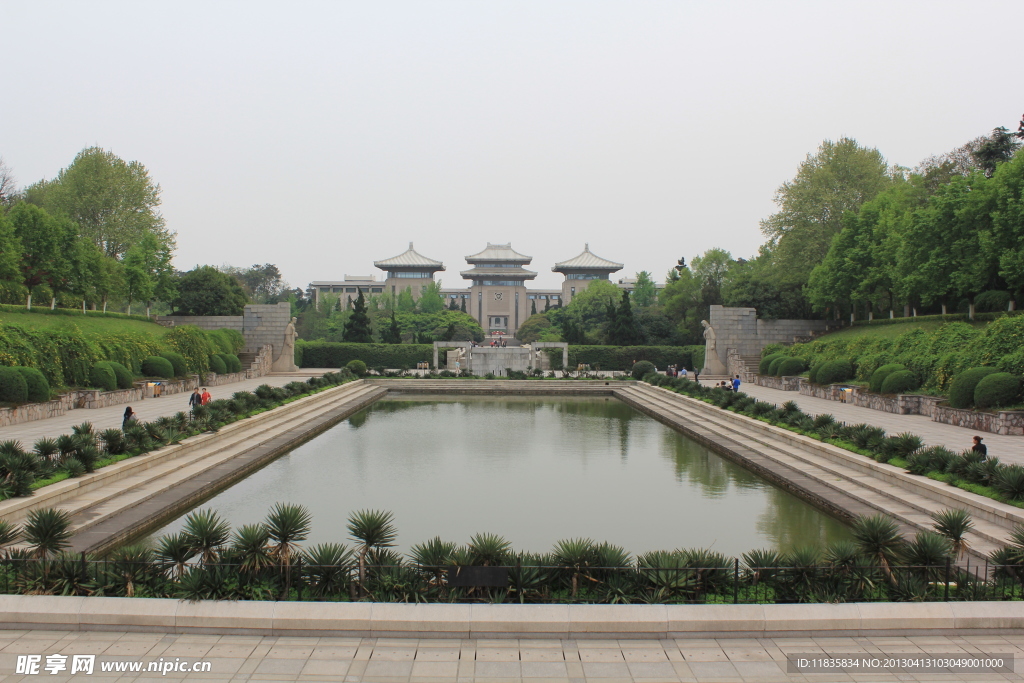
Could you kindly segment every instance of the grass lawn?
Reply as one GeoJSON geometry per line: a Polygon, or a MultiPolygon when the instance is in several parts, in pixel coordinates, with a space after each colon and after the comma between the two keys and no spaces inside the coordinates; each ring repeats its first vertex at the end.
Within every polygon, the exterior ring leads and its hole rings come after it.
{"type": "MultiPolygon", "coordinates": [[[[864,338],[876,339],[885,338],[894,338],[911,330],[920,329],[929,333],[934,331],[946,323],[932,320],[932,321],[913,322],[857,326],[844,328],[835,332],[830,332],[815,339],[836,340],[843,339],[848,340],[864,338]]],[[[969,324],[980,329],[988,323],[985,321],[978,321],[969,324]]]]}
{"type": "Polygon", "coordinates": [[[131,332],[145,334],[157,338],[166,334],[171,329],[158,324],[135,320],[77,314],[73,315],[54,315],[39,313],[2,311],[0,315],[0,324],[16,325],[30,329],[59,329],[75,326],[86,336],[95,336],[131,332]]]}

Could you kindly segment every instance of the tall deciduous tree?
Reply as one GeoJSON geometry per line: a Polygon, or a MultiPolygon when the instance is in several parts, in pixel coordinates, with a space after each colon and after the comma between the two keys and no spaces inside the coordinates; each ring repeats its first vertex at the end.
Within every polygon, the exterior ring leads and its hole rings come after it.
{"type": "Polygon", "coordinates": [[[636,281],[632,296],[634,304],[639,308],[647,308],[655,304],[657,297],[657,293],[655,284],[651,278],[651,274],[647,271],[642,271],[636,274],[636,281]]]}
{"type": "MultiPolygon", "coordinates": [[[[172,305],[178,315],[212,316],[217,315],[241,315],[248,298],[237,280],[212,266],[197,266],[192,270],[183,274],[177,281],[177,295],[172,305]]],[[[128,276],[128,265],[126,264],[126,279],[128,276]]]]}
{"type": "Polygon", "coordinates": [[[419,310],[424,313],[435,313],[444,309],[444,300],[441,291],[441,285],[440,281],[436,281],[429,284],[422,293],[418,303],[419,310]]]}
{"type": "Polygon", "coordinates": [[[152,181],[145,166],[136,161],[126,162],[112,152],[96,147],[82,149],[70,166],[62,170],[54,180],[37,183],[28,190],[28,199],[53,213],[66,215],[79,226],[82,236],[93,241],[108,256],[121,257],[147,234],[153,234],[173,248],[173,236],[166,231],[164,220],[158,210],[160,203],[160,187],[152,181]]]}
{"type": "Polygon", "coordinates": [[[21,297],[23,289],[20,266],[22,257],[22,247],[20,239],[17,237],[15,227],[9,217],[0,210],[0,288],[5,299],[16,300],[21,297]]]}
{"type": "Polygon", "coordinates": [[[842,229],[844,215],[857,209],[891,184],[893,176],[901,173],[901,169],[890,169],[881,153],[877,149],[861,147],[854,139],[842,138],[838,142],[824,141],[815,154],[809,154],[793,180],[786,182],[776,190],[775,201],[780,207],[779,211],[761,222],[761,229],[768,238],[775,257],[777,272],[783,281],[798,284],[805,284],[813,267],[825,257],[834,236],[842,229]]]}
{"type": "Polygon", "coordinates": [[[8,216],[14,228],[15,236],[20,240],[22,255],[20,264],[22,283],[27,291],[26,305],[30,310],[32,303],[33,291],[41,285],[46,285],[66,276],[70,266],[68,256],[64,251],[67,233],[74,228],[66,219],[60,219],[51,215],[43,209],[22,201],[11,209],[8,216]]]}

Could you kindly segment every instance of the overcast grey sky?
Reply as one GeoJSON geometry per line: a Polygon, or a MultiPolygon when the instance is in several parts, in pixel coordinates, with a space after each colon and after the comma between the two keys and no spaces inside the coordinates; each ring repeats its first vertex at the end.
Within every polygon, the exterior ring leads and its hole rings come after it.
{"type": "Polygon", "coordinates": [[[372,261],[402,253],[411,239],[422,254],[445,261],[444,285],[463,286],[464,258],[490,242],[507,242],[532,257],[538,285],[555,286],[561,279],[549,267],[578,253],[588,240],[594,253],[626,263],[621,277],[646,268],[660,280],[674,261],[719,245],[738,257],[754,254],[762,240],[757,222],[773,211],[772,193],[822,140],[848,136],[880,149],[891,162],[914,167],[926,155],[947,151],[1000,125],[1014,128],[1024,110],[1018,2],[643,2],[552,1],[536,2],[61,2],[1,0],[6,71],[0,109],[0,152],[22,185],[56,175],[83,147],[97,145],[145,164],[163,190],[163,212],[178,241],[176,265],[277,263],[292,285],[374,271],[372,261]]]}

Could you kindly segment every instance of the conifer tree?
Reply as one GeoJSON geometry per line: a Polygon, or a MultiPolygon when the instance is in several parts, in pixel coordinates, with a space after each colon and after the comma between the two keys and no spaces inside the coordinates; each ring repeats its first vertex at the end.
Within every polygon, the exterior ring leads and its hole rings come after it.
{"type": "Polygon", "coordinates": [[[354,343],[372,343],[372,332],[370,320],[362,290],[360,291],[356,300],[353,306],[353,311],[349,320],[345,323],[343,331],[343,338],[345,342],[354,343]]]}
{"type": "Polygon", "coordinates": [[[536,300],[532,300],[531,303],[531,315],[536,315],[537,313],[536,300]]]}
{"type": "Polygon", "coordinates": [[[390,325],[382,334],[382,342],[389,344],[401,344],[402,340],[401,333],[394,312],[392,312],[390,325]]]}

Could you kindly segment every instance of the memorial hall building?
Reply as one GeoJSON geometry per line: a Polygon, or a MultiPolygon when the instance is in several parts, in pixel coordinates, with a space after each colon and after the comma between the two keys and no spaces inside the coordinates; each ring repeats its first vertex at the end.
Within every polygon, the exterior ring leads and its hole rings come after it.
{"type": "MultiPolygon", "coordinates": [[[[443,288],[441,292],[448,307],[454,301],[476,319],[486,333],[503,333],[512,337],[522,322],[529,318],[534,307],[538,313],[548,308],[567,304],[595,280],[609,280],[612,274],[622,269],[624,265],[600,257],[591,252],[588,245],[575,257],[555,264],[551,270],[565,275],[560,289],[531,289],[526,285],[537,276],[537,272],[527,269],[533,258],[515,251],[510,244],[488,244],[485,249],[465,258],[469,267],[459,273],[470,284],[462,289],[443,288]]],[[[410,242],[408,250],[394,257],[374,262],[374,266],[384,272],[380,279],[374,275],[345,275],[341,281],[315,281],[310,284],[311,293],[318,299],[323,292],[340,296],[344,306],[357,299],[360,290],[366,295],[389,293],[396,296],[408,287],[416,299],[434,282],[436,273],[446,270],[443,263],[419,254],[410,242]]],[[[630,291],[635,280],[631,278],[619,279],[617,286],[630,291]]]]}

